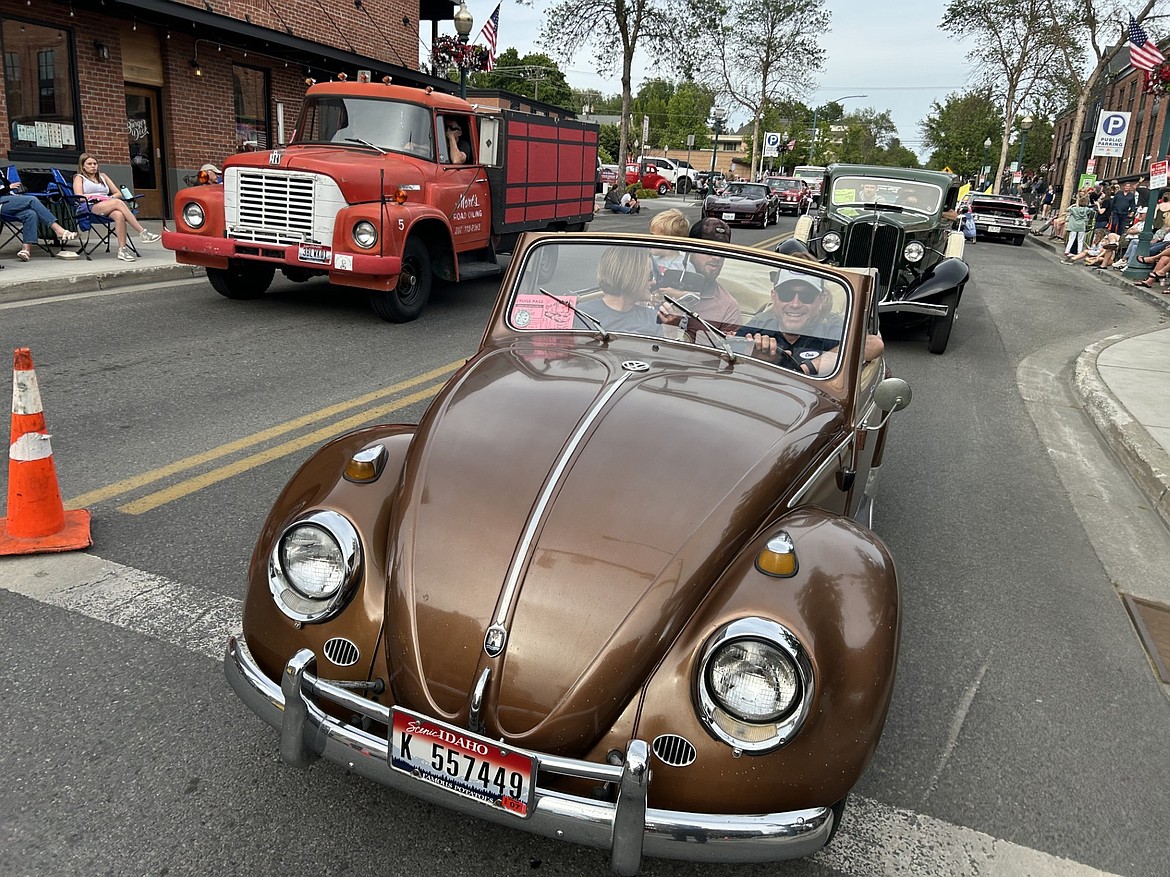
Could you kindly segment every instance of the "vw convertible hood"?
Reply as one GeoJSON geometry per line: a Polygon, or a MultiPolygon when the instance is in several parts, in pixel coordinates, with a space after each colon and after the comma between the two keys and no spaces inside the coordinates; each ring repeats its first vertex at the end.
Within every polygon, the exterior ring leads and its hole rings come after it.
{"type": "Polygon", "coordinates": [[[650,361],[630,366],[633,356],[650,356],[650,345],[620,351],[621,339],[607,349],[580,350],[528,341],[481,353],[444,389],[421,422],[407,461],[390,525],[387,645],[395,695],[401,705],[436,712],[457,723],[466,722],[473,686],[489,670],[481,717],[489,733],[543,751],[582,752],[603,735],[646,678],[724,567],[755,531],[767,510],[790,492],[825,440],[841,429],[842,413],[835,403],[798,380],[751,362],[728,375],[729,366],[707,351],[659,351],[650,361]],[[493,659],[485,648],[485,636],[494,623],[507,631],[501,654],[493,659]]]}

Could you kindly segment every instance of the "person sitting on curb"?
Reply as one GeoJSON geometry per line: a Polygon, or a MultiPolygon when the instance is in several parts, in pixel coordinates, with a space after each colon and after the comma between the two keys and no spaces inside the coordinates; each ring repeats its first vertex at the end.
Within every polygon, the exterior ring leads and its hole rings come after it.
{"type": "Polygon", "coordinates": [[[633,211],[629,204],[630,196],[623,186],[616,182],[609,187],[604,200],[604,207],[615,213],[629,214],[633,211]]]}
{"type": "Polygon", "coordinates": [[[1098,269],[1106,269],[1112,266],[1120,245],[1120,236],[1116,233],[1108,232],[1099,245],[1084,248],[1078,253],[1070,257],[1066,256],[1064,260],[1065,264],[1072,264],[1082,260],[1087,267],[1098,269]]]}

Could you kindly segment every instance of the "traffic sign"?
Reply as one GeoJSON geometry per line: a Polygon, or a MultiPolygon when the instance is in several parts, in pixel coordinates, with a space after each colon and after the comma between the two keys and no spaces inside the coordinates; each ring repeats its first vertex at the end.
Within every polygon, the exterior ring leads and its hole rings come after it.
{"type": "Polygon", "coordinates": [[[766,132],[764,138],[764,142],[763,157],[775,157],[780,154],[781,134],[777,132],[766,132]]]}
{"type": "Polygon", "coordinates": [[[1150,166],[1150,189],[1156,189],[1164,188],[1167,186],[1168,166],[1167,160],[1153,161],[1150,166]]]}
{"type": "Polygon", "coordinates": [[[1108,156],[1119,157],[1123,156],[1129,127],[1130,113],[1121,111],[1102,111],[1098,120],[1093,148],[1091,152],[1092,156],[1108,156]]]}

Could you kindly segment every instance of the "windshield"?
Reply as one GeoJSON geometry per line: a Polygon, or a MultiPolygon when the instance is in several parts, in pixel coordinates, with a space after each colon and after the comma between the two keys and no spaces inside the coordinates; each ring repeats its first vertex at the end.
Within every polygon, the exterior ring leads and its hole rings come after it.
{"type": "Polygon", "coordinates": [[[768,184],[773,191],[777,191],[800,190],[804,185],[802,181],[793,179],[769,179],[768,184]]]}
{"type": "Polygon", "coordinates": [[[753,199],[765,199],[768,195],[768,188],[761,184],[730,183],[725,193],[727,196],[735,196],[753,199]]]}
{"type": "Polygon", "coordinates": [[[831,203],[836,206],[844,206],[868,204],[897,205],[905,211],[933,214],[937,211],[942,199],[943,193],[940,187],[927,183],[902,180],[868,177],[842,176],[832,181],[831,203]]]}
{"type": "Polygon", "coordinates": [[[428,158],[434,157],[431,111],[421,106],[398,101],[368,98],[329,96],[311,96],[306,99],[291,144],[321,143],[352,144],[366,143],[384,150],[395,151],[428,158]]]}
{"type": "Polygon", "coordinates": [[[796,166],[793,171],[793,176],[805,179],[820,179],[825,174],[825,168],[821,166],[796,166]]]}
{"type": "MultiPolygon", "coordinates": [[[[701,242],[678,239],[678,248],[652,248],[644,243],[619,243],[582,240],[546,241],[528,250],[507,306],[507,323],[519,332],[575,331],[595,336],[635,335],[718,351],[722,355],[751,358],[789,370],[801,370],[801,363],[839,346],[850,316],[852,293],[848,287],[817,272],[815,265],[795,269],[753,257],[712,252],[701,242]]],[[[814,377],[829,377],[836,368],[835,363],[828,372],[814,377]]]]}

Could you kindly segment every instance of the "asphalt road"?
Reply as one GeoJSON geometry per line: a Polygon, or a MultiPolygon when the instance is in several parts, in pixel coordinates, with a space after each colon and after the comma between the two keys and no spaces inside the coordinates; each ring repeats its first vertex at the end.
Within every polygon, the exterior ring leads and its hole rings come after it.
{"type": "MultiPolygon", "coordinates": [[[[339,423],[418,419],[443,372],[474,351],[497,284],[488,281],[439,289],[419,322],[397,327],[374,318],[360,293],[282,283],[262,301],[231,302],[196,283],[0,308],[0,348],[32,346],[64,495],[93,510],[95,546],[83,558],[0,559],[1,735],[0,874],[356,874],[605,873],[606,855],[495,828],[402,798],[322,764],[302,773],[279,762],[276,735],[245,711],[223,683],[216,651],[243,594],[244,569],[267,508],[280,486],[339,423]],[[67,589],[74,564],[91,585],[67,589]]],[[[1071,400],[1067,383],[1075,354],[1097,338],[1158,322],[1151,306],[1063,266],[1039,250],[986,243],[968,250],[973,272],[947,354],[931,356],[922,338],[886,336],[890,365],[914,387],[915,402],[894,421],[874,524],[899,563],[905,610],[898,683],[885,734],[834,847],[808,861],[777,866],[703,867],[647,859],[643,874],[1063,874],[1107,872],[1142,877],[1165,874],[1165,814],[1170,811],[1170,704],[1156,682],[1115,592],[1126,582],[1170,568],[1166,531],[1142,503],[1071,400]]],[[[647,212],[637,217],[599,216],[594,231],[645,228],[647,212]]],[[[770,240],[771,229],[734,231],[737,244],[770,240]]]]}

